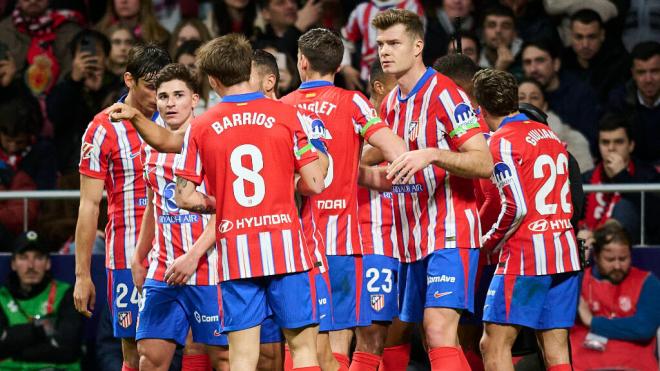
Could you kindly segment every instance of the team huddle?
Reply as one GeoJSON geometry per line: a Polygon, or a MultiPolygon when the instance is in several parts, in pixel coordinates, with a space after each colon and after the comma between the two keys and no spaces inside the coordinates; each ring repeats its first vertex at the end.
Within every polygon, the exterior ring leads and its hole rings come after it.
{"type": "Polygon", "coordinates": [[[168,370],[177,346],[186,346],[183,369],[388,370],[406,370],[414,324],[420,323],[432,370],[471,370],[457,335],[462,313],[474,313],[480,254],[496,254],[499,260],[483,308],[484,331],[480,346],[486,370],[513,370],[511,348],[521,326],[535,328],[548,370],[570,370],[567,328],[573,325],[578,299],[579,252],[572,226],[567,152],[549,128],[518,112],[517,84],[511,74],[483,69],[474,76],[474,98],[446,76],[424,66],[421,58],[424,35],[421,19],[410,11],[391,9],[377,14],[371,23],[377,31],[379,62],[371,70],[372,97],[333,86],[345,49],[339,36],[325,29],[312,29],[298,39],[298,69],[303,82],[298,89],[278,101],[265,86],[260,58],[243,36],[232,34],[211,40],[197,51],[197,66],[222,101],[198,117],[192,117],[200,93],[197,78],[183,65],[170,63],[168,53],[152,45],[132,48],[124,79],[129,93],[113,106],[95,116],[84,135],[80,158],[81,200],[77,231],[75,305],[81,313],[92,315],[95,289],[90,277],[91,252],[103,190],[107,192],[109,221],[105,232],[108,293],[115,337],[121,338],[125,370],[168,370]],[[479,216],[494,215],[486,224],[479,216]],[[285,341],[285,355],[278,354],[285,341]]]}

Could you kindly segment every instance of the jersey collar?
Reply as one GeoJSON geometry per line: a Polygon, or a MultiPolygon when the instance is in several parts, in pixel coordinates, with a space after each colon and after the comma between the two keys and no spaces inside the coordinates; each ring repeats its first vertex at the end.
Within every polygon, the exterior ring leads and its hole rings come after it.
{"type": "MultiPolygon", "coordinates": [[[[159,113],[157,109],[152,115],[151,120],[155,122],[159,117],[159,113]]],[[[121,103],[125,103],[125,101],[127,97],[128,94],[124,94],[119,98],[117,102],[121,103]]]]}
{"type": "Polygon", "coordinates": [[[335,86],[332,82],[324,80],[312,80],[304,82],[299,86],[299,89],[306,89],[322,87],[331,86],[335,86]]]}
{"type": "Polygon", "coordinates": [[[436,72],[433,68],[427,67],[426,71],[413,88],[408,95],[404,98],[401,97],[401,91],[399,86],[397,93],[397,97],[400,102],[406,102],[410,97],[415,95],[425,84],[436,72]]]}
{"type": "Polygon", "coordinates": [[[499,126],[500,129],[502,127],[509,123],[514,122],[526,121],[530,120],[526,115],[522,113],[519,113],[513,116],[504,118],[499,126]]]}
{"type": "Polygon", "coordinates": [[[258,99],[265,98],[265,95],[261,92],[257,91],[255,92],[240,94],[227,95],[222,98],[222,103],[241,103],[250,101],[258,99]]]}

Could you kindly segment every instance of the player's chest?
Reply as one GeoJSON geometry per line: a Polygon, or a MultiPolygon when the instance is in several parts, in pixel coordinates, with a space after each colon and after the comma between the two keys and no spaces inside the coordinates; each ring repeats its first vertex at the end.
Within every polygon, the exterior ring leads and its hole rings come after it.
{"type": "Polygon", "coordinates": [[[115,126],[114,128],[116,136],[114,142],[113,150],[109,154],[109,163],[115,173],[135,171],[139,172],[142,171],[142,162],[140,156],[141,152],[142,140],[135,130],[128,130],[123,126],[115,126]]]}
{"type": "Polygon", "coordinates": [[[449,144],[446,139],[447,134],[444,125],[437,117],[433,110],[425,107],[421,102],[411,102],[407,103],[403,102],[398,102],[388,114],[386,119],[389,126],[399,137],[403,138],[408,150],[413,150],[433,147],[438,148],[449,148],[449,144]]]}

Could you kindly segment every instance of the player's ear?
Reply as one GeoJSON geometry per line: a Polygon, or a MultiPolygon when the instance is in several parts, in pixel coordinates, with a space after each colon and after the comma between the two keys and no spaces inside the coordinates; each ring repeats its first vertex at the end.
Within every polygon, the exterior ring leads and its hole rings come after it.
{"type": "Polygon", "coordinates": [[[200,97],[199,94],[195,93],[193,93],[192,96],[192,104],[193,110],[196,107],[200,97]]]}
{"type": "Polygon", "coordinates": [[[130,72],[125,72],[123,76],[124,82],[126,86],[129,90],[134,86],[136,82],[130,72]]]}
{"type": "Polygon", "coordinates": [[[266,92],[273,90],[276,82],[276,76],[273,74],[267,74],[265,78],[263,84],[263,90],[266,92]]]}
{"type": "Polygon", "coordinates": [[[419,57],[420,56],[422,52],[424,47],[424,43],[423,39],[419,38],[416,38],[414,42],[414,55],[415,57],[419,57]]]}
{"type": "Polygon", "coordinates": [[[373,91],[380,96],[384,95],[384,90],[385,90],[384,86],[381,81],[375,80],[372,86],[373,91]]]}
{"type": "Polygon", "coordinates": [[[219,82],[218,79],[210,75],[208,75],[208,80],[210,85],[213,90],[217,92],[219,86],[219,82]]]}

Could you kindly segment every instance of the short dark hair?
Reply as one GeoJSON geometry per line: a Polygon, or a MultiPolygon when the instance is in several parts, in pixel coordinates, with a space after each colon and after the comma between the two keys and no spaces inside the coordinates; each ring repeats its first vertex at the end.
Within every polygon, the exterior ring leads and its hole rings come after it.
{"type": "Polygon", "coordinates": [[[514,76],[507,72],[489,68],[478,71],[473,78],[474,95],[479,105],[489,113],[496,116],[506,116],[518,110],[518,92],[516,80],[514,76]]]}
{"type": "Polygon", "coordinates": [[[377,59],[371,64],[370,69],[370,77],[369,82],[373,87],[373,84],[377,81],[382,81],[384,77],[384,72],[382,68],[382,66],[379,59],[377,59]]]}
{"type": "Polygon", "coordinates": [[[371,25],[378,30],[385,30],[398,24],[403,25],[408,33],[424,41],[424,27],[421,18],[415,13],[409,10],[394,8],[390,8],[377,14],[375,18],[371,21],[371,25]]]}
{"type": "Polygon", "coordinates": [[[609,112],[604,115],[600,120],[598,129],[599,133],[602,132],[608,132],[623,128],[629,140],[633,140],[633,128],[631,124],[630,120],[626,115],[619,113],[609,112]]]}
{"type": "Polygon", "coordinates": [[[339,67],[343,58],[344,48],[342,41],[338,34],[330,30],[322,28],[315,28],[308,31],[298,39],[298,47],[301,53],[310,63],[311,69],[322,74],[326,74],[335,73],[339,67]]]}
{"type": "Polygon", "coordinates": [[[214,39],[208,42],[198,49],[196,63],[199,69],[204,73],[217,79],[226,87],[232,86],[250,79],[252,51],[251,45],[245,36],[240,34],[232,33],[214,39]]]}
{"type": "MultiPolygon", "coordinates": [[[[481,42],[479,38],[475,32],[470,30],[466,30],[468,31],[461,31],[460,33],[460,37],[472,40],[475,43],[477,50],[476,49],[477,55],[480,55],[481,49],[481,42]]],[[[456,43],[456,37],[452,36],[450,43],[456,43]]]]}
{"type": "Polygon", "coordinates": [[[201,40],[187,40],[180,45],[176,50],[174,58],[174,62],[177,62],[180,56],[188,54],[194,56],[195,56],[197,51],[202,44],[201,40]]]}
{"type": "Polygon", "coordinates": [[[604,246],[613,242],[617,242],[625,245],[632,249],[631,237],[626,229],[617,221],[609,221],[597,228],[594,232],[594,237],[595,241],[594,246],[594,252],[598,254],[603,251],[604,246]]]}
{"type": "Polygon", "coordinates": [[[488,16],[497,16],[508,17],[512,19],[515,25],[516,20],[515,19],[515,15],[512,9],[506,6],[498,4],[494,4],[486,9],[483,14],[481,22],[482,26],[488,16]]]}
{"type": "Polygon", "coordinates": [[[656,41],[647,41],[636,44],[633,48],[631,54],[631,59],[636,60],[646,61],[657,55],[660,55],[660,43],[656,41]]]}
{"type": "Polygon", "coordinates": [[[102,33],[98,31],[90,29],[81,29],[73,38],[69,44],[69,51],[72,57],[74,57],[79,46],[82,42],[84,38],[85,39],[92,41],[96,44],[101,46],[102,52],[103,50],[105,56],[109,56],[111,49],[111,44],[108,38],[102,33]]]}
{"type": "Polygon", "coordinates": [[[524,54],[524,50],[529,47],[535,47],[541,50],[546,52],[550,55],[553,60],[560,57],[560,52],[558,47],[551,40],[545,39],[534,39],[536,40],[531,40],[524,42],[521,48],[521,56],[523,52],[524,54]]]}
{"type": "Polygon", "coordinates": [[[151,43],[150,44],[142,45],[139,44],[131,48],[128,55],[128,60],[126,68],[126,72],[130,73],[136,82],[141,78],[150,78],[155,77],[158,72],[166,65],[172,62],[166,50],[155,44],[151,43]]]}
{"type": "Polygon", "coordinates": [[[156,75],[155,84],[157,90],[163,83],[175,80],[183,81],[192,92],[199,94],[199,86],[197,77],[185,65],[178,63],[172,63],[167,65],[156,75]]]}
{"type": "Polygon", "coordinates": [[[262,49],[254,49],[252,56],[252,61],[254,64],[256,66],[267,73],[274,75],[276,79],[275,86],[276,90],[279,83],[280,78],[279,69],[275,56],[268,52],[262,49]]]}
{"type": "Polygon", "coordinates": [[[3,101],[0,104],[0,133],[12,137],[16,137],[22,134],[37,135],[41,130],[43,119],[39,107],[39,103],[30,95],[19,95],[3,101]]]}
{"type": "Polygon", "coordinates": [[[439,58],[434,62],[433,67],[435,70],[455,81],[472,81],[473,77],[481,68],[471,59],[465,55],[461,54],[449,54],[439,58]]]}
{"type": "Polygon", "coordinates": [[[602,19],[598,13],[594,10],[585,8],[580,10],[576,12],[570,16],[570,25],[572,26],[574,22],[578,21],[583,24],[589,24],[595,22],[597,22],[600,28],[603,28],[603,23],[602,19]]]}

